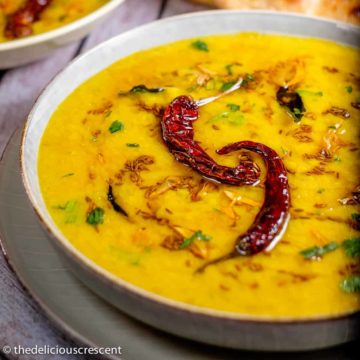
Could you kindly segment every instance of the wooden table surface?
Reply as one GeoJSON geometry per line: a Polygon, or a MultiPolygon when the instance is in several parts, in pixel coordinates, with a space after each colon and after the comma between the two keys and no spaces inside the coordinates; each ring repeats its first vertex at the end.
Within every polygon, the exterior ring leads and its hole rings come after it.
{"type": "MultiPolygon", "coordinates": [[[[2,154],[8,140],[15,129],[22,125],[34,102],[47,83],[76,56],[88,50],[104,40],[142,24],[161,18],[192,11],[205,10],[203,6],[191,4],[184,0],[127,0],[102,24],[83,40],[63,48],[50,58],[19,68],[6,71],[0,71],[0,154],[2,154]]],[[[2,254],[0,254],[0,349],[5,345],[15,346],[19,345],[31,347],[36,345],[41,346],[47,345],[72,346],[71,339],[68,338],[51,324],[37,304],[29,296],[8,266],[2,254]]],[[[346,348],[333,359],[351,359],[352,348],[346,348]]],[[[40,356],[28,355],[10,359],[39,359],[40,356]]],[[[71,356],[61,356],[61,359],[81,359],[81,357],[71,356]]],[[[0,358],[5,355],[0,353],[0,358]]],[[[59,358],[54,356],[50,359],[59,358]]]]}

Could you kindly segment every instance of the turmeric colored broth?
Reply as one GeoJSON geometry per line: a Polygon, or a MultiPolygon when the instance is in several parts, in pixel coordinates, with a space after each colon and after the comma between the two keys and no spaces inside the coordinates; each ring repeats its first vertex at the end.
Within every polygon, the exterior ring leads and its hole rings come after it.
{"type": "Polygon", "coordinates": [[[246,314],[301,317],[331,315],[360,310],[359,293],[344,291],[344,281],[359,274],[359,259],[346,255],[341,242],[358,237],[356,215],[359,210],[351,194],[358,184],[359,162],[358,138],[359,132],[359,53],[355,49],[320,40],[244,33],[240,34],[182,41],[135,54],[119,61],[81,85],[56,110],[43,136],[38,163],[40,182],[44,198],[52,217],[63,233],[77,249],[103,268],[133,284],[162,296],[198,306],[246,314]],[[232,251],[237,237],[250,227],[263,201],[265,169],[260,158],[249,153],[252,159],[261,166],[262,178],[260,185],[238,187],[211,183],[202,179],[195,171],[176,161],[162,141],[159,114],[159,110],[179,95],[188,94],[197,99],[214,95],[240,76],[246,77],[247,83],[243,88],[200,109],[200,118],[194,122],[195,138],[217,162],[231,166],[238,164],[239,153],[222,156],[216,155],[215,150],[231,142],[249,139],[269,145],[281,155],[288,170],[292,201],[290,224],[283,238],[272,251],[249,257],[240,257],[208,267],[204,273],[194,274],[201,264],[232,251]],[[300,122],[296,122],[286,109],[276,102],[276,90],[285,83],[292,84],[301,96],[307,110],[300,122]],[[338,248],[323,255],[308,259],[299,252],[317,246],[321,247],[336,241],[338,248]],[[128,214],[128,218],[114,210],[107,198],[109,182],[113,188],[115,199],[128,214]],[[139,83],[151,88],[164,87],[165,91],[157,93],[126,93],[139,83]]]}
{"type": "MultiPolygon", "coordinates": [[[[110,0],[53,0],[49,6],[41,14],[39,20],[32,25],[33,35],[40,34],[57,28],[70,23],[94,11],[108,2],[110,0]]],[[[10,41],[4,35],[4,31],[6,24],[6,18],[21,8],[26,2],[26,0],[0,0],[0,42],[10,41]]]]}

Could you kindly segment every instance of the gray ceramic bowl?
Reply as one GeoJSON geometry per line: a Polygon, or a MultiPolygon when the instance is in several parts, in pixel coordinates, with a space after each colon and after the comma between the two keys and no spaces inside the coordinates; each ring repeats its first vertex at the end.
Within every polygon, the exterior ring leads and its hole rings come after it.
{"type": "Polygon", "coordinates": [[[123,34],[104,43],[77,59],[56,77],[39,98],[29,116],[23,135],[21,163],[25,188],[36,212],[62,255],[67,261],[74,272],[88,287],[123,311],[144,322],[160,329],[194,340],[230,348],[256,350],[275,350],[280,351],[317,349],[344,343],[358,336],[359,313],[345,314],[330,318],[306,318],[300,319],[263,317],[217,311],[193,306],[167,299],[144,290],[110,274],[80,253],[64,236],[55,224],[47,210],[40,189],[38,177],[37,161],[40,140],[50,118],[58,106],[72,91],[89,78],[114,62],[134,52],[182,39],[208,35],[252,31],[322,38],[356,46],[359,35],[359,29],[345,24],[294,15],[269,12],[213,11],[171,18],[153,23],[123,34]]]}
{"type": "Polygon", "coordinates": [[[0,69],[4,69],[11,68],[26,64],[50,55],[60,48],[68,44],[81,38],[87,34],[98,24],[112,11],[125,0],[111,0],[97,10],[82,18],[69,24],[48,32],[41,34],[0,44],[0,69]]]}

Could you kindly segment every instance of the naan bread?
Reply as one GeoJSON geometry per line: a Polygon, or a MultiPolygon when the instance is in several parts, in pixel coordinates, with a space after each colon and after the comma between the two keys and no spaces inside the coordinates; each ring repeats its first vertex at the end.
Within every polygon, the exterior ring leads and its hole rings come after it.
{"type": "Polygon", "coordinates": [[[360,0],[192,0],[195,2],[220,8],[231,9],[261,9],[297,12],[312,16],[318,16],[330,18],[353,23],[359,25],[360,23],[360,0]]]}

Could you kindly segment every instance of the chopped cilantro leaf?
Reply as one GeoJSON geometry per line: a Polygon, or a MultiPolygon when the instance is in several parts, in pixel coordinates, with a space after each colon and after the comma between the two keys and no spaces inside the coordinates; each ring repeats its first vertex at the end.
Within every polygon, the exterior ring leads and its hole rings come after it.
{"type": "Polygon", "coordinates": [[[236,81],[231,81],[223,83],[220,89],[221,92],[224,92],[228,90],[234,85],[235,85],[236,81]]]}
{"type": "Polygon", "coordinates": [[[66,212],[70,212],[75,209],[77,203],[76,202],[76,201],[71,200],[73,201],[68,201],[63,205],[59,205],[55,208],[62,210],[65,210],[66,212]]]}
{"type": "Polygon", "coordinates": [[[360,213],[352,213],[351,216],[353,220],[359,223],[360,223],[360,213]]]}
{"type": "Polygon", "coordinates": [[[327,244],[321,247],[322,246],[315,246],[301,251],[300,254],[301,255],[306,259],[315,259],[324,255],[338,248],[338,244],[335,242],[331,242],[327,244]]]}
{"type": "Polygon", "coordinates": [[[355,276],[350,276],[346,278],[340,283],[340,287],[343,291],[347,293],[351,293],[360,292],[360,276],[357,276],[353,275],[355,276]]]}
{"type": "Polygon", "coordinates": [[[255,79],[253,75],[251,74],[246,74],[245,77],[245,81],[249,82],[250,81],[254,81],[255,79]]]}
{"type": "Polygon", "coordinates": [[[348,239],[343,242],[342,245],[344,249],[346,255],[350,257],[360,257],[360,237],[357,238],[349,239],[348,239]]]}
{"type": "Polygon", "coordinates": [[[91,211],[87,216],[87,220],[86,218],[87,223],[91,225],[95,225],[102,224],[104,220],[104,211],[102,208],[98,207],[97,207],[91,211]]]}
{"type": "Polygon", "coordinates": [[[110,125],[109,129],[110,133],[114,133],[120,131],[122,131],[124,128],[124,124],[120,121],[116,120],[110,125]]]}
{"type": "Polygon", "coordinates": [[[195,41],[190,45],[194,48],[200,51],[208,52],[209,50],[207,43],[201,40],[197,40],[195,41]]]}
{"type": "Polygon", "coordinates": [[[189,246],[196,240],[208,241],[211,240],[211,236],[210,236],[203,234],[201,230],[196,230],[193,235],[188,238],[185,238],[183,242],[180,246],[180,249],[183,249],[189,246]]]}
{"type": "Polygon", "coordinates": [[[232,103],[226,105],[230,110],[231,112],[235,112],[239,110],[240,110],[240,106],[236,104],[230,104],[232,103]]]}

